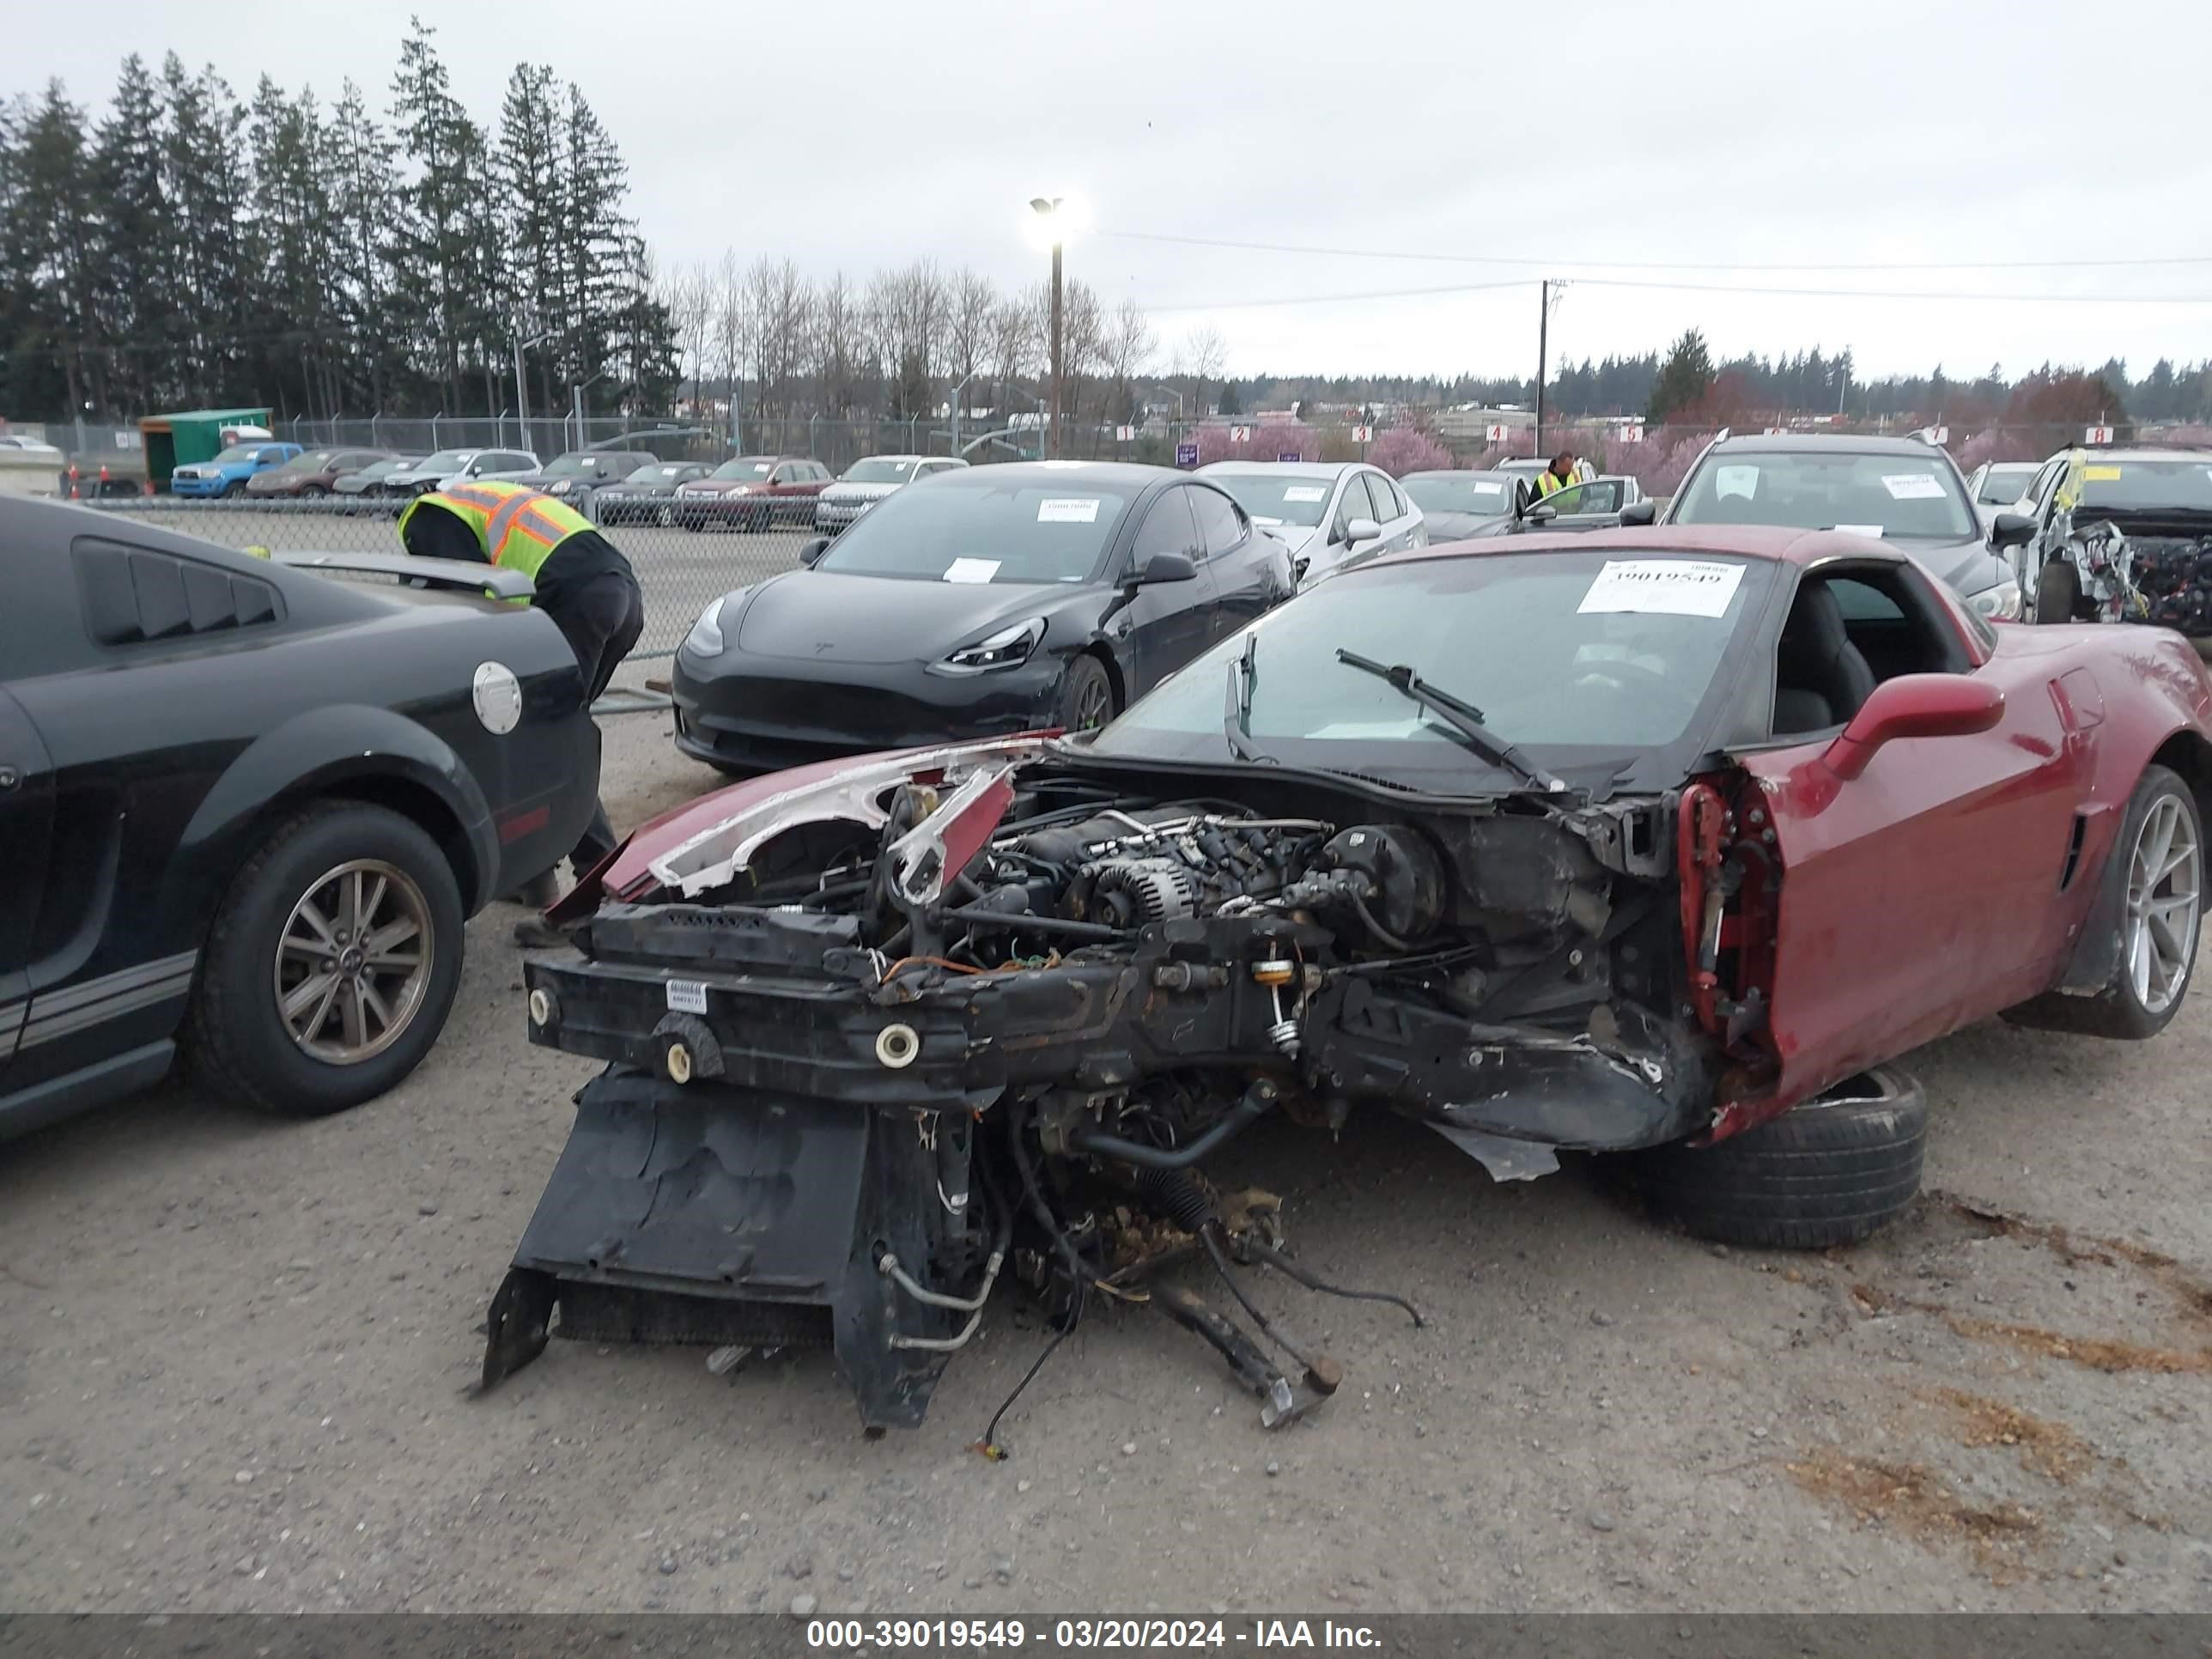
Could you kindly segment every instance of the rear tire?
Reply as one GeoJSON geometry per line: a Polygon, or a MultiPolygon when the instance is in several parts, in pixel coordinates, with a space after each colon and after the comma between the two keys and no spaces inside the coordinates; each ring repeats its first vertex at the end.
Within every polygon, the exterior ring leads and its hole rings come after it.
{"type": "Polygon", "coordinates": [[[1626,1156],[1615,1165],[1626,1183],[1656,1212],[1699,1237],[1753,1248],[1822,1249],[1862,1241],[1906,1209],[1920,1188],[1928,1115],[1924,1092],[1916,1080],[1893,1068],[1878,1066],[1751,1130],[1705,1149],[1677,1143],[1626,1156]]]}
{"type": "MultiPolygon", "coordinates": [[[[325,801],[278,823],[235,877],[212,926],[183,1036],[187,1065],[211,1092],[238,1098],[271,1115],[305,1118],[333,1114],[386,1092],[410,1073],[436,1042],[450,1012],[460,980],[465,915],[455,875],[437,844],[417,824],[386,809],[347,801],[325,801]],[[305,980],[318,974],[341,979],[296,944],[322,933],[303,914],[312,901],[321,921],[345,928],[343,905],[329,902],[332,881],[349,866],[363,866],[368,915],[368,950],[401,965],[369,980],[389,1017],[380,1021],[366,1000],[362,1040],[356,1043],[344,1016],[348,994],[325,1006],[328,1011],[304,1036],[296,1035],[279,1000],[288,971],[305,980]],[[410,953],[419,953],[420,967],[410,975],[404,965],[410,953]]],[[[311,1009],[297,1018],[317,1021],[311,1009]]]]}
{"type": "Polygon", "coordinates": [[[2061,556],[2055,556],[2045,563],[2037,578],[2035,621],[2040,624],[2070,623],[2075,619],[2081,592],[2078,574],[2070,562],[2061,556]]]}

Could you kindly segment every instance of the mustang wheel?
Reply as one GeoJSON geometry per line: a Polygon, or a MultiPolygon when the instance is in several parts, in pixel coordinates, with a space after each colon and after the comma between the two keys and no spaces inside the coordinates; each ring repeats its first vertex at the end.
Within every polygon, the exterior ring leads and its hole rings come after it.
{"type": "Polygon", "coordinates": [[[459,987],[464,916],[456,878],[438,846],[415,823],[386,809],[343,801],[315,805],[278,825],[238,875],[215,921],[185,1036],[193,1069],[216,1089],[274,1115],[307,1117],[337,1112],[388,1091],[414,1069],[440,1035],[459,987]]]}
{"type": "Polygon", "coordinates": [[[1915,1079],[1886,1066],[1856,1075],[1756,1128],[1705,1149],[1674,1144],[1627,1156],[1616,1164],[1627,1185],[1658,1212],[1701,1237],[1756,1248],[1827,1249],[1866,1238],[1908,1207],[1920,1185],[1927,1121],[1925,1094],[1915,1079]]]}
{"type": "Polygon", "coordinates": [[[2070,562],[2061,556],[2045,562],[2036,580],[2035,622],[2044,624],[2074,622],[2081,591],[2078,574],[2070,562]]]}
{"type": "Polygon", "coordinates": [[[1061,729],[1072,732],[1093,731],[1103,726],[1117,712],[1110,680],[1103,665],[1095,657],[1086,654],[1073,658],[1064,678],[1056,714],[1061,729]]]}

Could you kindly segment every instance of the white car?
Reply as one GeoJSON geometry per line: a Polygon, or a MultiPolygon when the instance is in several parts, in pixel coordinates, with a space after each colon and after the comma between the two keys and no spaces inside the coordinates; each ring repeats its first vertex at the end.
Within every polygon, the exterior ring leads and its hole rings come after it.
{"type": "Polygon", "coordinates": [[[469,448],[441,451],[410,466],[387,472],[380,482],[379,494],[408,495],[422,495],[460,480],[515,481],[541,471],[541,463],[535,454],[526,451],[469,448]]]}
{"type": "Polygon", "coordinates": [[[32,457],[43,460],[58,459],[63,453],[57,446],[24,435],[0,435],[0,454],[14,459],[32,457]]]}
{"type": "Polygon", "coordinates": [[[816,497],[814,527],[821,532],[835,536],[887,496],[909,483],[936,473],[968,467],[967,460],[953,458],[906,454],[874,456],[857,461],[816,497]]]}
{"type": "Polygon", "coordinates": [[[1221,461],[1198,469],[1197,476],[1205,477],[1234,497],[1255,523],[1288,547],[1299,587],[1304,589],[1341,570],[1389,553],[1428,545],[1425,516],[1387,473],[1364,464],[1221,461]]]}
{"type": "Polygon", "coordinates": [[[2030,462],[1987,462],[1978,467],[1969,477],[1968,488],[1978,513],[1986,526],[1990,523],[1998,512],[2033,512],[2026,501],[2042,463],[2030,462]]]}

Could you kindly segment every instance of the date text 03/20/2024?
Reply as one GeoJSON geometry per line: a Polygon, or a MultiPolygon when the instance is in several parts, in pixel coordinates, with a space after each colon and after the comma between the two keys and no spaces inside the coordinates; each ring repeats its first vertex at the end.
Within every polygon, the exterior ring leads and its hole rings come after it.
{"type": "Polygon", "coordinates": [[[1217,1648],[1241,1645],[1259,1649],[1370,1649],[1381,1640],[1369,1626],[1293,1619],[1260,1619],[1245,1627],[1221,1620],[1166,1620],[1063,1619],[1032,1627],[1021,1620],[810,1620],[805,1632],[808,1647],[817,1650],[998,1648],[1065,1650],[1217,1648]]]}

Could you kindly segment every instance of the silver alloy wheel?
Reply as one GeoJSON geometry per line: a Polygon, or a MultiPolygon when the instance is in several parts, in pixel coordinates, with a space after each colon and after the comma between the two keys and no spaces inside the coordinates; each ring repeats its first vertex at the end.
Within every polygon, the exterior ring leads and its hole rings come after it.
{"type": "Polygon", "coordinates": [[[399,1038],[420,1011],[430,981],[435,951],[429,907],[421,888],[404,871],[380,859],[343,863],[317,879],[293,908],[280,937],[274,969],[274,988],[279,1014],[295,1042],[311,1057],[335,1066],[357,1065],[380,1054],[399,1038]]]}
{"type": "Polygon", "coordinates": [[[2177,795],[2160,794],[2145,817],[2130,858],[2125,940],[2127,971],[2136,1001],[2151,1015],[2164,1014],[2185,987],[2197,942],[2202,878],[2201,851],[2194,825],[2177,795]]]}
{"type": "Polygon", "coordinates": [[[673,507],[664,507],[659,509],[657,516],[658,524],[662,527],[674,527],[676,524],[676,514],[673,507]]]}

